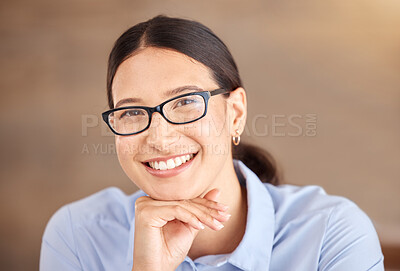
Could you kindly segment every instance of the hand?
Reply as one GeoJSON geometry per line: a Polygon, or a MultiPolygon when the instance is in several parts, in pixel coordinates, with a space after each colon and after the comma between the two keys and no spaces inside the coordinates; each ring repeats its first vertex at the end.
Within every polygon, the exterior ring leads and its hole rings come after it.
{"type": "Polygon", "coordinates": [[[214,230],[219,230],[224,226],[220,223],[227,221],[230,216],[225,212],[229,207],[215,201],[220,194],[217,189],[213,189],[206,194],[203,198],[197,198],[188,200],[168,201],[155,200],[147,196],[141,197],[136,200],[135,207],[135,224],[134,243],[133,270],[151,271],[156,270],[175,270],[186,256],[197,234],[205,225],[214,230]]]}

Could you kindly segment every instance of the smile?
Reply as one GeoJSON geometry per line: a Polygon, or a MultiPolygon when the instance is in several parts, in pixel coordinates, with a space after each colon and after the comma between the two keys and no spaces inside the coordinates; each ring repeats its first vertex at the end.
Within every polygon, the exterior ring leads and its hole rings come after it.
{"type": "Polygon", "coordinates": [[[193,153],[185,155],[184,155],[163,161],[154,161],[148,162],[148,165],[152,168],[158,170],[165,170],[172,169],[181,165],[193,159],[194,155],[193,153]]]}
{"type": "Polygon", "coordinates": [[[185,170],[189,168],[197,154],[198,153],[192,153],[170,157],[164,158],[156,158],[142,163],[145,167],[148,172],[155,176],[160,177],[171,177],[177,175],[185,170]]]}

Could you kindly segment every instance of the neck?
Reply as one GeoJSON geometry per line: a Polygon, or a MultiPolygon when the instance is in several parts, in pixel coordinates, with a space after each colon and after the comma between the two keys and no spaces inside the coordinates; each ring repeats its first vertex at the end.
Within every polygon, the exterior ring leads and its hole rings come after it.
{"type": "Polygon", "coordinates": [[[226,165],[219,176],[217,182],[214,183],[214,186],[209,188],[208,191],[214,188],[219,188],[221,192],[218,201],[229,206],[228,212],[232,215],[228,221],[224,222],[224,228],[218,231],[215,231],[207,227],[199,232],[194,240],[188,255],[192,260],[205,255],[225,254],[233,252],[240,242],[242,240],[245,230],[247,218],[247,192],[246,187],[241,187],[233,166],[232,159],[227,159],[226,165]]]}

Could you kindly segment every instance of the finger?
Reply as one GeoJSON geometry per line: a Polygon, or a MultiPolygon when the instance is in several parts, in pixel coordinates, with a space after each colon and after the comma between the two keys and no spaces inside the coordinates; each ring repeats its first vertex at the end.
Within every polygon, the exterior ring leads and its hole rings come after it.
{"type": "Polygon", "coordinates": [[[205,228],[204,227],[204,226],[200,221],[197,216],[192,213],[186,209],[179,205],[173,205],[175,206],[168,205],[170,206],[166,206],[156,207],[154,212],[157,212],[157,214],[151,214],[153,218],[154,217],[158,217],[160,223],[156,226],[162,227],[167,223],[175,219],[179,220],[190,225],[196,229],[200,230],[205,228]]]}
{"type": "MultiPolygon", "coordinates": [[[[157,227],[163,227],[167,223],[175,218],[182,221],[187,223],[193,225],[194,228],[199,229],[203,228],[197,223],[193,221],[193,217],[191,223],[189,218],[183,216],[181,210],[177,206],[187,210],[188,212],[197,217],[198,220],[212,229],[216,230],[220,230],[225,226],[219,221],[223,222],[229,220],[229,215],[225,216],[216,210],[212,210],[209,208],[202,208],[202,206],[194,203],[190,200],[174,201],[160,201],[152,199],[144,203],[146,206],[151,205],[151,209],[156,211],[149,215],[149,219],[154,218],[150,225],[157,227]],[[163,210],[169,210],[165,213],[161,217],[159,213],[160,208],[163,208],[163,210]],[[172,207],[172,210],[176,209],[178,213],[175,216],[173,212],[171,213],[169,208],[164,207],[172,207]]],[[[209,201],[204,199],[202,200],[209,201]]]]}
{"type": "Polygon", "coordinates": [[[196,201],[202,201],[207,200],[212,202],[216,202],[217,203],[216,206],[217,208],[221,208],[224,212],[225,211],[228,209],[228,206],[224,204],[218,202],[218,199],[221,193],[221,192],[218,188],[214,188],[207,193],[206,194],[203,198],[196,198],[196,201]]]}
{"type": "MultiPolygon", "coordinates": [[[[203,205],[192,201],[191,204],[194,205],[189,207],[189,211],[193,212],[194,211],[190,208],[194,207],[199,209],[203,212],[207,214],[209,214],[218,220],[221,221],[225,222],[226,221],[230,218],[231,215],[227,212],[223,210],[220,210],[206,206],[203,205]]],[[[186,209],[186,206],[185,207],[186,209]]]]}
{"type": "Polygon", "coordinates": [[[198,197],[198,198],[183,200],[174,200],[166,201],[151,199],[151,203],[153,206],[157,206],[174,205],[179,204],[179,202],[186,201],[192,201],[205,206],[219,210],[224,211],[228,210],[229,206],[225,205],[225,204],[203,198],[198,197]]]}
{"type": "Polygon", "coordinates": [[[213,209],[205,207],[206,206],[199,205],[188,200],[184,200],[186,201],[182,201],[178,202],[179,206],[181,206],[186,209],[190,212],[194,214],[204,225],[206,225],[212,229],[216,230],[220,230],[224,227],[222,223],[220,221],[224,222],[228,220],[230,216],[231,215],[226,215],[219,213],[218,214],[218,210],[213,209]]]}
{"type": "Polygon", "coordinates": [[[196,199],[192,199],[191,201],[204,206],[222,211],[227,211],[229,208],[229,206],[222,203],[211,200],[206,199],[202,198],[194,198],[196,199]]]}

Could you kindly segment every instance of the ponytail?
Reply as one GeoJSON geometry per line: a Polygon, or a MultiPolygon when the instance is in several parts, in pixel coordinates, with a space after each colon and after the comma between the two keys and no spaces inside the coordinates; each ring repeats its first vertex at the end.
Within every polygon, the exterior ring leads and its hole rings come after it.
{"type": "Polygon", "coordinates": [[[252,145],[247,143],[242,142],[238,145],[233,147],[233,158],[240,160],[250,169],[256,174],[263,183],[269,183],[273,185],[277,185],[280,184],[281,179],[278,172],[277,165],[275,160],[269,152],[257,146],[252,145]]]}

